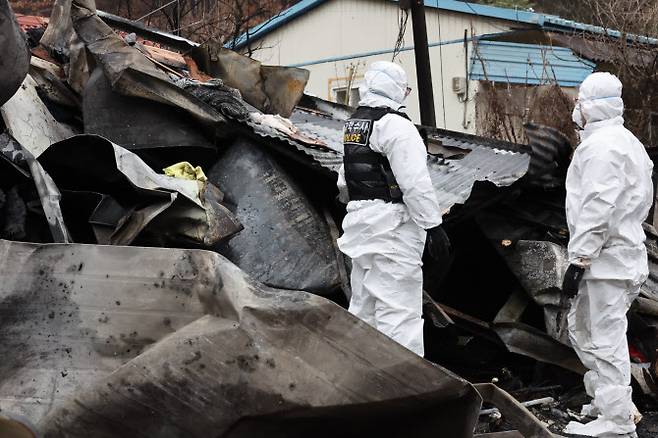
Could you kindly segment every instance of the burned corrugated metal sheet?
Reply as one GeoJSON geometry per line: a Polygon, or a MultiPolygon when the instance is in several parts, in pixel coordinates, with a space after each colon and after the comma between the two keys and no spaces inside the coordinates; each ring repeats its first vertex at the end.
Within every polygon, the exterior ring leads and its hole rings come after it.
{"type": "Polygon", "coordinates": [[[112,90],[111,84],[100,68],[96,68],[87,82],[83,95],[84,128],[86,133],[100,135],[129,150],[170,148],[174,147],[179,149],[180,160],[193,161],[193,158],[184,154],[195,153],[189,148],[215,150],[215,144],[207,139],[199,129],[198,125],[184,110],[162,103],[136,97],[122,95],[112,90]]]}
{"type": "Polygon", "coordinates": [[[192,56],[201,69],[216,78],[220,79],[227,85],[239,90],[244,100],[265,113],[281,115],[288,118],[302,96],[310,74],[308,70],[293,67],[271,66],[265,66],[258,61],[225,48],[218,44],[207,43],[192,52],[192,56]]]}
{"type": "Polygon", "coordinates": [[[29,74],[25,79],[21,87],[10,100],[0,107],[0,113],[7,128],[7,141],[12,161],[20,156],[27,164],[29,168],[41,201],[42,207],[55,242],[71,242],[71,237],[63,218],[59,203],[61,194],[49,175],[36,160],[52,143],[62,140],[74,134],[73,130],[66,125],[59,123],[52,115],[37,93],[37,84],[29,74]]]}
{"type": "Polygon", "coordinates": [[[0,114],[9,133],[28,151],[35,157],[40,156],[51,144],[70,137],[76,133],[70,126],[60,123],[55,119],[39,96],[37,91],[38,83],[28,74],[20,88],[0,109],[0,114]]]}
{"type": "Polygon", "coordinates": [[[30,61],[29,75],[35,80],[38,85],[37,91],[42,99],[47,103],[55,104],[59,107],[64,107],[68,112],[72,113],[78,111],[82,103],[79,95],[72,91],[61,78],[64,76],[64,69],[55,64],[37,57],[33,56],[30,61]]]}
{"type": "Polygon", "coordinates": [[[339,120],[347,120],[356,109],[346,105],[332,102],[310,95],[304,94],[300,100],[298,107],[317,112],[319,114],[323,114],[339,120]]]}
{"type": "Polygon", "coordinates": [[[199,44],[195,42],[179,36],[157,29],[147,27],[141,22],[124,18],[98,9],[96,13],[103,21],[112,27],[127,32],[133,32],[151,41],[186,52],[199,46],[199,44]]]}
{"type": "Polygon", "coordinates": [[[584,374],[587,370],[571,347],[558,342],[542,331],[522,323],[495,323],[492,328],[505,344],[506,347],[510,352],[523,355],[545,363],[553,364],[576,373],[584,374]]]}
{"type": "Polygon", "coordinates": [[[0,267],[0,351],[4,359],[0,363],[0,410],[25,416],[35,423],[66,397],[88,386],[93,382],[139,354],[144,348],[206,313],[197,288],[215,277],[211,274],[190,275],[195,268],[195,258],[184,251],[167,249],[159,251],[122,247],[109,247],[85,245],[35,245],[0,241],[2,260],[0,267]]]}
{"type": "MultiPolygon", "coordinates": [[[[279,150],[284,153],[293,153],[304,162],[311,164],[330,173],[337,173],[343,161],[342,154],[342,143],[340,151],[336,151],[330,145],[325,142],[328,146],[309,145],[293,139],[288,135],[268,126],[251,121],[250,125],[256,134],[262,137],[278,140],[286,145],[271,142],[271,146],[279,150]]],[[[315,131],[310,131],[311,126],[301,126],[293,122],[301,131],[321,141],[325,138],[315,131]]],[[[340,123],[340,131],[327,131],[327,135],[337,134],[340,138],[342,135],[342,123],[340,123]]],[[[291,121],[300,110],[296,109],[291,117],[291,121]]]]}
{"type": "Polygon", "coordinates": [[[228,242],[218,246],[217,250],[257,280],[271,286],[286,289],[302,289],[322,294],[329,294],[340,286],[340,278],[332,240],[328,226],[296,183],[276,162],[268,152],[251,139],[239,138],[207,173],[209,179],[226,193],[227,202],[234,204],[237,216],[245,229],[228,242]]]}
{"type": "Polygon", "coordinates": [[[206,129],[210,137],[225,137],[230,133],[225,118],[221,113],[175,84],[164,71],[159,69],[137,49],[130,46],[96,15],[94,1],[72,0],[71,15],[75,31],[111,83],[113,90],[126,96],[142,98],[180,108],[186,111],[206,129]]]}
{"type": "Polygon", "coordinates": [[[471,437],[482,401],[471,384],[413,354],[333,303],[305,292],[277,290],[260,285],[217,253],[190,250],[81,245],[42,245],[0,241],[0,277],[0,353],[5,358],[0,364],[0,409],[37,421],[40,434],[47,437],[207,437],[209,433],[216,437],[301,437],[362,436],[363,429],[393,437],[436,436],[437,431],[454,438],[471,437]]]}
{"type": "Polygon", "coordinates": [[[345,119],[341,118],[336,118],[322,112],[312,110],[301,107],[297,107],[291,116],[290,119],[301,131],[312,135],[324,143],[329,150],[339,153],[341,156],[340,163],[342,163],[343,144],[342,143],[342,135],[345,119]]]}
{"type": "Polygon", "coordinates": [[[75,32],[72,26],[71,15],[71,0],[56,0],[53,4],[51,14],[48,25],[39,43],[47,48],[53,55],[66,57],[70,54],[69,47],[71,40],[74,36],[75,32]]]}
{"type": "MultiPolygon", "coordinates": [[[[428,157],[428,165],[433,185],[437,194],[437,198],[444,213],[456,204],[463,204],[469,197],[476,181],[485,181],[490,182],[497,186],[509,186],[518,180],[526,174],[531,158],[525,154],[507,150],[492,148],[481,144],[471,143],[469,147],[471,151],[464,158],[457,160],[445,160],[428,157]]],[[[454,137],[440,135],[443,139],[444,144],[450,145],[454,141],[454,137]]],[[[454,144],[460,144],[457,140],[454,144]]]]}
{"type": "MultiPolygon", "coordinates": [[[[445,146],[459,148],[470,152],[460,159],[444,159],[428,156],[428,165],[433,184],[440,204],[445,213],[454,205],[464,203],[470,195],[473,185],[477,181],[488,181],[498,186],[508,186],[524,176],[528,170],[530,162],[530,156],[523,152],[518,145],[455,132],[437,129],[428,129],[429,137],[445,146]]],[[[343,121],[317,111],[298,107],[290,118],[301,133],[321,140],[327,147],[309,146],[286,137],[262,125],[258,125],[253,128],[261,135],[279,138],[294,146],[325,168],[336,173],[342,162],[343,147],[342,142],[343,121]]]]}
{"type": "Polygon", "coordinates": [[[268,112],[275,114],[280,114],[285,117],[290,115],[301,98],[308,82],[310,75],[310,71],[300,68],[262,65],[261,68],[261,75],[263,79],[263,90],[269,99],[268,112]]]}
{"type": "Polygon", "coordinates": [[[569,265],[567,252],[565,247],[548,241],[539,241],[519,240],[509,247],[502,247],[502,245],[496,245],[496,249],[501,253],[511,271],[515,275],[526,292],[538,304],[543,307],[546,332],[555,339],[569,345],[567,332],[561,325],[567,321],[562,321],[568,312],[568,308],[564,308],[561,289],[564,273],[569,265]]]}
{"type": "Polygon", "coordinates": [[[30,57],[30,53],[28,49],[27,44],[19,27],[8,0],[0,0],[0,101],[0,107],[13,96],[25,78],[28,72],[30,57]]]}
{"type": "Polygon", "coordinates": [[[573,149],[567,137],[558,130],[551,127],[529,123],[524,126],[529,146],[532,152],[533,159],[530,166],[529,175],[533,184],[546,188],[554,188],[563,185],[569,163],[569,159],[573,149]]]}
{"type": "Polygon", "coordinates": [[[152,242],[210,247],[230,237],[242,229],[240,223],[230,211],[218,202],[220,196],[214,196],[207,183],[175,178],[156,173],[136,155],[102,137],[94,135],[79,135],[55,144],[39,157],[39,161],[63,193],[63,199],[68,205],[63,214],[68,223],[75,223],[78,234],[76,241],[105,244],[128,245],[138,238],[147,239],[147,244],[152,242]],[[84,236],[92,233],[87,229],[92,228],[95,239],[84,236]]]}

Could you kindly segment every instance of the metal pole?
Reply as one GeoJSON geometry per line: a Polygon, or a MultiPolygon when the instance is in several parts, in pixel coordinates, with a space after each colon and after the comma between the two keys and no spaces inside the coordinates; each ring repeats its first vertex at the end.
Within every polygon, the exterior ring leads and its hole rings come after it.
{"type": "Polygon", "coordinates": [[[422,0],[411,0],[411,7],[414,42],[414,47],[419,99],[421,118],[421,124],[427,126],[436,127],[434,100],[431,72],[424,3],[422,0]]]}

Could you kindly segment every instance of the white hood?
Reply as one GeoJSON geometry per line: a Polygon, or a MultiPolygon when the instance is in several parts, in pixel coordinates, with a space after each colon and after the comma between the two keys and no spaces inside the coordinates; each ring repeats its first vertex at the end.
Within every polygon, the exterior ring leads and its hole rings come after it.
{"type": "Polygon", "coordinates": [[[578,103],[586,126],[592,123],[614,120],[623,117],[624,109],[624,104],[622,98],[622,84],[617,77],[609,73],[593,73],[585,79],[581,85],[579,91],[578,103]]]}
{"type": "Polygon", "coordinates": [[[403,103],[405,99],[408,85],[407,77],[405,71],[398,65],[394,63],[385,61],[377,61],[372,64],[366,73],[364,81],[359,90],[361,99],[358,105],[373,107],[388,107],[394,110],[398,110],[404,106],[403,103]]]}

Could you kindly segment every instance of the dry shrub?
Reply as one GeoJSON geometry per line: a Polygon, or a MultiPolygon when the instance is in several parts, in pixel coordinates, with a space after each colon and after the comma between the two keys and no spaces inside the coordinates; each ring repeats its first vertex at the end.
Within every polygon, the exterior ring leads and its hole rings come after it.
{"type": "Polygon", "coordinates": [[[525,136],[523,132],[523,125],[525,113],[525,106],[527,87],[510,84],[498,84],[487,81],[481,81],[476,97],[476,128],[478,134],[485,137],[494,138],[515,143],[525,143],[525,136]]]}
{"type": "Polygon", "coordinates": [[[573,99],[558,84],[553,84],[537,86],[531,85],[496,84],[482,80],[476,99],[477,105],[476,115],[478,135],[512,142],[520,144],[527,144],[527,139],[523,125],[529,122],[554,128],[558,130],[566,136],[573,145],[577,144],[578,138],[571,119],[574,103],[573,99]]]}
{"type": "Polygon", "coordinates": [[[556,129],[566,136],[572,145],[578,144],[578,137],[571,116],[574,106],[574,102],[573,98],[567,95],[560,86],[556,84],[537,87],[534,91],[533,96],[530,101],[529,110],[527,121],[539,125],[548,126],[556,129]]]}

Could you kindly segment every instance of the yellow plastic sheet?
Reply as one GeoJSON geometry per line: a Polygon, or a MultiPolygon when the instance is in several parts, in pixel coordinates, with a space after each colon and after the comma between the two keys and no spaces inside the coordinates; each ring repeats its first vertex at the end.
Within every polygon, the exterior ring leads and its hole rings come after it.
{"type": "Polygon", "coordinates": [[[193,167],[189,162],[180,162],[173,165],[163,169],[165,175],[172,177],[183,179],[192,180],[196,180],[204,182],[207,181],[207,178],[200,166],[193,167]]]}

